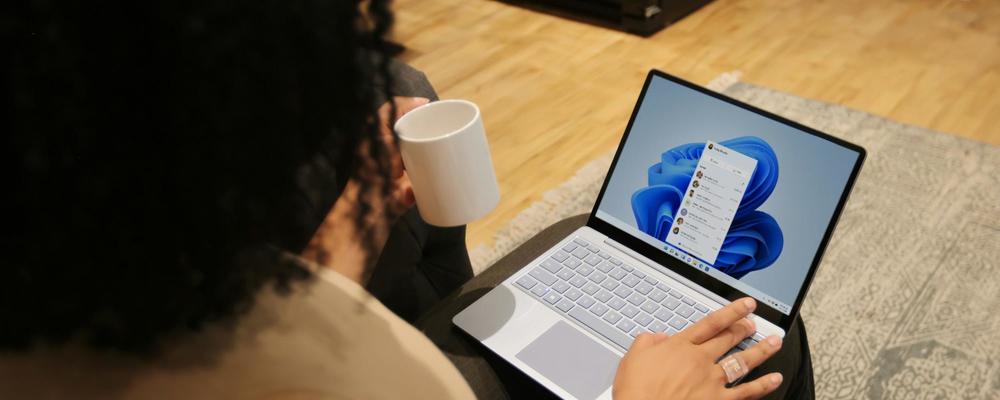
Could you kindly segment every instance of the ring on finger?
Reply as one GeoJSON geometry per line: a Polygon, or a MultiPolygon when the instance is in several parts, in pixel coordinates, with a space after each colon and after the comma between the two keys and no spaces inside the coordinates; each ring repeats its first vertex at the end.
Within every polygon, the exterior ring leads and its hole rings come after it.
{"type": "Polygon", "coordinates": [[[718,364],[723,370],[726,376],[727,383],[732,383],[740,379],[748,373],[747,365],[743,362],[742,358],[732,354],[719,361],[718,364]]]}

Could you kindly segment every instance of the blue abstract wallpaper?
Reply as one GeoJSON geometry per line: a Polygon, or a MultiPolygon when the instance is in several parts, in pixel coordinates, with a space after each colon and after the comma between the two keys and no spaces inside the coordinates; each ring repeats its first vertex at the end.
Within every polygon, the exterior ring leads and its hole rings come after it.
{"type": "MultiPolygon", "coordinates": [[[[759,137],[745,136],[718,142],[725,146],[757,160],[757,164],[713,267],[738,279],[751,272],[767,268],[775,262],[781,253],[784,241],[781,229],[774,217],[758,209],[772,193],[778,181],[779,170],[777,157],[771,146],[759,137]]],[[[661,241],[665,239],[701,156],[704,146],[704,142],[683,144],[662,152],[660,161],[649,167],[647,186],[634,192],[631,198],[631,205],[638,229],[661,241]]]]}

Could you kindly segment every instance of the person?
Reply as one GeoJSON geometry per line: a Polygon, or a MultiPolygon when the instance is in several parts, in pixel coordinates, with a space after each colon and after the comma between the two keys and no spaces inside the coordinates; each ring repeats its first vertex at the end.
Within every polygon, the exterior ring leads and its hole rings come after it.
{"type": "MultiPolygon", "coordinates": [[[[381,258],[397,220],[412,214],[413,196],[396,150],[391,120],[428,100],[390,97],[390,45],[384,40],[393,20],[387,1],[349,2],[297,1],[227,2],[208,0],[192,3],[115,1],[99,9],[83,4],[26,3],[0,16],[0,28],[13,45],[2,71],[7,85],[4,95],[12,110],[4,142],[9,208],[0,294],[0,393],[9,398],[260,398],[471,398],[469,383],[432,342],[366,292],[363,285],[380,273],[381,258]]],[[[782,342],[773,337],[718,364],[716,358],[755,329],[746,317],[757,304],[746,298],[733,303],[672,338],[662,334],[640,336],[622,360],[614,384],[615,398],[728,399],[758,398],[778,388],[783,375],[773,372],[727,389],[726,383],[777,353],[782,342]]]]}

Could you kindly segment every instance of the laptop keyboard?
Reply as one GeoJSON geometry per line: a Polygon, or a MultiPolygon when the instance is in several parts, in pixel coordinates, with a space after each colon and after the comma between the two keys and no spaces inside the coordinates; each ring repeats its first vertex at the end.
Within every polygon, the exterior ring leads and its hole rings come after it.
{"type": "Polygon", "coordinates": [[[586,326],[625,349],[629,348],[634,338],[644,332],[665,332],[672,335],[703,318],[709,311],[708,307],[638,270],[584,239],[576,237],[537,265],[530,267],[528,274],[524,274],[515,281],[515,285],[548,304],[557,311],[586,326]]]}

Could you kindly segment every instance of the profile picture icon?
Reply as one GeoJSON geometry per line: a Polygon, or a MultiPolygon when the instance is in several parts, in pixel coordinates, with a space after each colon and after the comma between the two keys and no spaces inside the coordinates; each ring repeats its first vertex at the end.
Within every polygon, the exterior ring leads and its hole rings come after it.
{"type": "Polygon", "coordinates": [[[710,150],[714,148],[714,145],[710,143],[709,145],[708,143],[708,149],[710,149],[710,150]]]}
{"type": "Polygon", "coordinates": [[[676,222],[678,226],[679,225],[683,224],[684,221],[683,217],[678,217],[676,222]]]}
{"type": "Polygon", "coordinates": [[[689,197],[693,197],[694,195],[694,190],[691,190],[689,193],[689,197]]]}
{"type": "Polygon", "coordinates": [[[702,171],[697,171],[695,175],[696,175],[697,178],[702,178],[703,176],[703,175],[702,171]]]}
{"type": "Polygon", "coordinates": [[[688,212],[686,208],[682,208],[680,211],[680,215],[685,216],[686,216],[688,212]]]}
{"type": "Polygon", "coordinates": [[[679,229],[680,228],[676,227],[671,231],[675,234],[678,234],[679,233],[679,229]]]}
{"type": "Polygon", "coordinates": [[[699,181],[697,180],[695,180],[692,185],[694,188],[698,188],[700,185],[699,181]]]}

